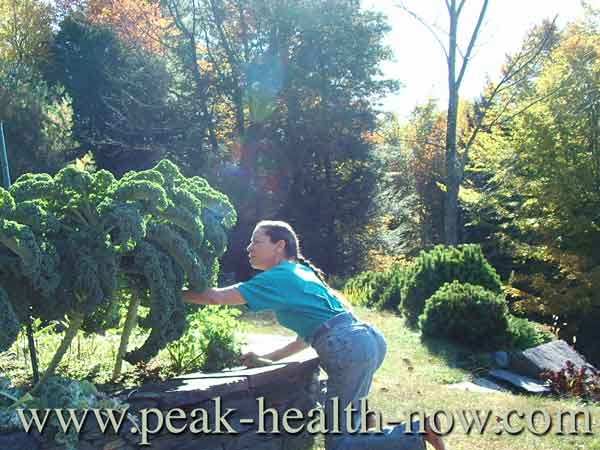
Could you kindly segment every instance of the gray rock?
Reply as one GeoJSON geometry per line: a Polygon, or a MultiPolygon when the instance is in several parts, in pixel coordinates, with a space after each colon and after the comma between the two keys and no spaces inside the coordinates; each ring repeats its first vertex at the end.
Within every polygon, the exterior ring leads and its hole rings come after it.
{"type": "Polygon", "coordinates": [[[122,439],[118,438],[116,439],[108,442],[103,445],[102,450],[118,450],[126,446],[126,442],[122,439]]]}
{"type": "Polygon", "coordinates": [[[90,443],[83,440],[82,439],[81,435],[78,443],[77,444],[77,450],[95,450],[100,447],[96,447],[90,443]]]}
{"type": "Polygon", "coordinates": [[[516,373],[501,369],[493,369],[488,372],[489,374],[494,377],[507,382],[525,391],[536,394],[541,394],[550,392],[550,388],[547,384],[531,378],[516,373]]]}
{"type": "Polygon", "coordinates": [[[486,378],[481,377],[477,377],[472,381],[453,384],[447,387],[451,389],[456,389],[473,392],[490,393],[505,393],[508,391],[498,384],[493,381],[486,378]]]}
{"type": "Polygon", "coordinates": [[[17,433],[4,434],[0,435],[0,449],[5,450],[39,450],[40,446],[38,442],[31,436],[25,433],[21,432],[15,432],[17,433]]]}
{"type": "Polygon", "coordinates": [[[578,353],[573,349],[563,340],[557,340],[520,352],[511,353],[510,358],[509,369],[520,374],[534,378],[540,378],[542,372],[545,370],[559,371],[566,367],[567,361],[571,361],[577,368],[585,366],[594,371],[597,370],[592,366],[578,353]]]}
{"type": "Polygon", "coordinates": [[[509,365],[509,356],[507,352],[502,351],[498,351],[493,353],[491,355],[496,363],[500,368],[507,368],[509,365]]]}

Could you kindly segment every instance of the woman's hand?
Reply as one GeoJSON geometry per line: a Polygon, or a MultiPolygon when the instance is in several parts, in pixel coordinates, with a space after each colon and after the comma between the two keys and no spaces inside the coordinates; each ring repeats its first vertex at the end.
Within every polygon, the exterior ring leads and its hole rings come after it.
{"type": "Polygon", "coordinates": [[[240,361],[242,365],[246,366],[248,368],[261,367],[269,365],[273,363],[273,361],[266,358],[260,356],[253,352],[249,352],[244,354],[240,357],[240,361]]]}

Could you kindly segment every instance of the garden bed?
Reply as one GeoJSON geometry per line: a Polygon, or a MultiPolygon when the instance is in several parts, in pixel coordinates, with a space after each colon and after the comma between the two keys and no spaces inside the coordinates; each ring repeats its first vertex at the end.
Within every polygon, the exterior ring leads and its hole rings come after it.
{"type": "MultiPolygon", "coordinates": [[[[315,407],[319,396],[318,359],[312,355],[304,359],[260,368],[210,373],[195,373],[175,378],[159,383],[147,383],[138,388],[120,393],[117,397],[129,405],[129,411],[140,427],[145,413],[147,430],[157,430],[159,414],[165,419],[170,413],[171,421],[171,432],[164,424],[161,431],[147,435],[148,448],[155,450],[190,450],[199,448],[203,450],[242,449],[305,449],[311,447],[313,436],[306,432],[289,434],[282,429],[281,418],[286,411],[296,407],[306,418],[306,413],[315,407]],[[280,433],[274,432],[273,415],[269,413],[261,414],[259,399],[264,396],[263,412],[270,407],[278,412],[280,433]],[[206,411],[206,422],[197,422],[195,432],[190,431],[191,422],[200,420],[202,413],[191,416],[194,410],[206,411]],[[217,429],[218,408],[233,432],[222,424],[221,431],[217,429]],[[259,433],[260,416],[264,417],[264,433],[259,433]],[[180,429],[185,427],[185,431],[173,432],[174,427],[180,429]],[[177,419],[184,413],[187,419],[177,419]],[[228,408],[234,410],[229,414],[225,415],[228,408]]],[[[90,414],[79,437],[78,450],[134,450],[142,442],[143,436],[135,428],[134,421],[125,420],[119,432],[101,431],[94,416],[90,414]]],[[[49,436],[19,433],[0,435],[0,447],[4,450],[61,450],[65,447],[56,443],[49,436]]],[[[300,427],[301,421],[289,421],[296,428],[300,427]]]]}

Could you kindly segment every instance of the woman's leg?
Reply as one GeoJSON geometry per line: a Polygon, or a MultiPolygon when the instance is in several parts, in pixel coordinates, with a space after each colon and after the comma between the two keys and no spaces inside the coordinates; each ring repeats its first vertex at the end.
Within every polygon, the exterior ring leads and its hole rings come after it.
{"type": "Polygon", "coordinates": [[[422,436],[416,433],[418,427],[417,423],[412,423],[412,432],[408,432],[403,425],[383,428],[381,432],[360,433],[360,399],[367,397],[375,371],[380,366],[386,351],[385,342],[379,333],[364,323],[334,331],[320,342],[317,349],[324,368],[328,374],[327,393],[325,408],[327,431],[325,438],[327,450],[393,450],[424,450],[425,446],[422,436]],[[344,408],[351,404],[356,413],[347,418],[344,408]],[[337,397],[340,412],[334,416],[334,401],[337,397]],[[340,433],[336,433],[333,427],[337,422],[340,433]]]}

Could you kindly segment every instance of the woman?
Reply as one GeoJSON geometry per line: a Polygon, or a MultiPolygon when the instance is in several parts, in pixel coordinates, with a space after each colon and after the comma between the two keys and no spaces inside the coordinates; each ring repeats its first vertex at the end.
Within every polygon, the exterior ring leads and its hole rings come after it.
{"type": "MultiPolygon", "coordinates": [[[[319,355],[321,365],[328,375],[327,396],[330,400],[325,402],[325,417],[328,424],[331,420],[332,399],[338,397],[340,412],[350,403],[358,411],[359,399],[367,396],[375,370],[382,364],[386,349],[385,340],[375,328],[356,319],[340,299],[340,295],[332,290],[325,282],[322,273],[301,255],[297,236],[289,224],[279,221],[261,221],[256,226],[247,250],[252,268],[264,271],[248,281],[223,288],[211,288],[201,293],[184,290],[183,297],[186,302],[201,304],[247,305],[250,310],[257,311],[267,309],[273,310],[280,324],[296,332],[299,338],[284,347],[261,357],[270,360],[279,360],[295,353],[311,345],[319,355]]],[[[342,412],[338,417],[341,433],[329,433],[325,435],[327,449],[388,449],[417,450],[425,449],[425,440],[437,450],[444,450],[444,445],[440,437],[434,433],[425,420],[425,434],[417,434],[418,424],[413,422],[410,431],[405,429],[403,425],[383,428],[381,433],[377,432],[353,434],[346,428],[346,415],[342,412]]],[[[242,355],[242,362],[249,367],[257,364],[259,356],[253,353],[242,355]]],[[[351,424],[351,429],[358,429],[360,416],[356,415],[351,424]]]]}

